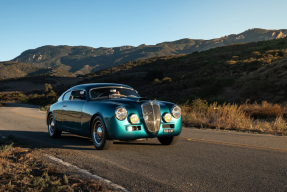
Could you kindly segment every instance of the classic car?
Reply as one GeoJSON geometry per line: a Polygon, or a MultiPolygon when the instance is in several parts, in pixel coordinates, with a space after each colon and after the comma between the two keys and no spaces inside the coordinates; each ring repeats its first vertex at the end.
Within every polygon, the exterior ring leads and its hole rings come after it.
{"type": "Polygon", "coordinates": [[[181,108],[173,103],[164,101],[152,100],[139,96],[138,92],[131,87],[123,84],[105,83],[94,83],[90,84],[83,84],[75,86],[67,90],[59,97],[57,102],[50,106],[47,112],[47,118],[48,132],[51,138],[56,138],[61,136],[62,131],[66,131],[72,133],[92,138],[93,143],[96,149],[107,149],[113,144],[113,140],[133,140],[145,138],[153,138],[157,137],[160,143],[164,145],[171,145],[176,143],[182,130],[181,108]]]}

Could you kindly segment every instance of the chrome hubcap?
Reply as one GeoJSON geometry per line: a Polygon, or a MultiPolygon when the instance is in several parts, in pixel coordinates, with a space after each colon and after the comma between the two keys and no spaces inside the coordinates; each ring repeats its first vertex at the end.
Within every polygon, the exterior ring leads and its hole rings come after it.
{"type": "Polygon", "coordinates": [[[97,130],[97,134],[101,139],[102,137],[102,128],[100,127],[99,126],[97,130]]]}
{"type": "Polygon", "coordinates": [[[52,135],[53,135],[54,131],[54,127],[55,127],[53,119],[54,118],[50,118],[49,125],[48,129],[49,127],[49,134],[52,135]]]}
{"type": "Polygon", "coordinates": [[[96,144],[99,145],[101,144],[103,137],[103,130],[101,126],[103,125],[99,124],[97,125],[95,126],[97,126],[93,134],[93,138],[96,144]]]}

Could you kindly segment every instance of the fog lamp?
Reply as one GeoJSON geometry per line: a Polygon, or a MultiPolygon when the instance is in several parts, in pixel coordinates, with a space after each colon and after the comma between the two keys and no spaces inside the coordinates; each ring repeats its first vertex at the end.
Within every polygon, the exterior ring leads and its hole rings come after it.
{"type": "Polygon", "coordinates": [[[129,126],[128,129],[128,131],[132,131],[133,130],[132,126],[129,126]]]}
{"type": "Polygon", "coordinates": [[[165,113],[163,117],[163,120],[167,123],[169,123],[172,119],[172,117],[170,113],[165,113]]]}
{"type": "Polygon", "coordinates": [[[139,119],[138,115],[134,114],[130,115],[129,119],[131,123],[131,124],[135,124],[138,123],[139,119]]]}

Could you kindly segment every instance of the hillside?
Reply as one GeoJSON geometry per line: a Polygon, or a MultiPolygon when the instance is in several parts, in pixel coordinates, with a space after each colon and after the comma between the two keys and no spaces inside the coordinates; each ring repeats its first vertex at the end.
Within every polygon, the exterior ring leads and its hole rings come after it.
{"type": "Polygon", "coordinates": [[[198,97],[218,102],[230,101],[240,103],[245,102],[248,98],[252,101],[259,101],[266,100],[270,102],[286,103],[287,88],[286,79],[285,75],[287,66],[287,38],[275,39],[275,40],[235,44],[231,45],[185,55],[168,56],[156,57],[148,59],[131,62],[94,73],[88,74],[82,77],[89,77],[93,78],[82,82],[109,82],[124,83],[136,88],[142,95],[152,99],[157,98],[177,102],[184,102],[198,97]]]}
{"type": "Polygon", "coordinates": [[[244,33],[230,35],[219,38],[208,40],[185,39],[169,42],[165,42],[154,45],[147,45],[143,44],[137,47],[127,46],[108,48],[101,47],[99,48],[95,48],[83,46],[45,46],[25,51],[13,60],[14,61],[27,63],[37,67],[45,67],[59,68],[64,71],[68,71],[77,75],[82,75],[119,65],[131,61],[135,61],[141,59],[145,59],[160,56],[186,54],[198,51],[204,51],[213,48],[232,44],[253,42],[276,39],[286,37],[287,33],[287,29],[281,30],[272,30],[258,29],[254,28],[243,32],[244,33]]]}
{"type": "Polygon", "coordinates": [[[54,76],[71,77],[75,76],[75,75],[67,71],[60,68],[54,68],[56,69],[50,68],[46,68],[36,67],[26,63],[12,61],[9,61],[5,62],[0,62],[0,79],[16,78],[21,77],[30,76],[45,75],[54,76]]]}

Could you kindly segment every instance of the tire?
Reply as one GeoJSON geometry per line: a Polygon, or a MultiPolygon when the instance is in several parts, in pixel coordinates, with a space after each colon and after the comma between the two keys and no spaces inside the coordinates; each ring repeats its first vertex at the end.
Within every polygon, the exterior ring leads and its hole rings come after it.
{"type": "Polygon", "coordinates": [[[93,122],[92,126],[92,130],[91,132],[92,136],[92,140],[94,145],[97,150],[105,150],[109,149],[112,145],[113,144],[113,140],[109,140],[109,139],[106,127],[102,118],[98,117],[96,117],[93,122]]]}
{"type": "Polygon", "coordinates": [[[159,142],[163,145],[173,145],[177,143],[179,139],[179,136],[174,136],[170,137],[158,137],[159,142]]]}
{"type": "Polygon", "coordinates": [[[49,114],[48,119],[48,132],[50,137],[55,138],[59,138],[61,135],[62,131],[61,131],[56,128],[54,116],[51,114],[49,114]]]}

